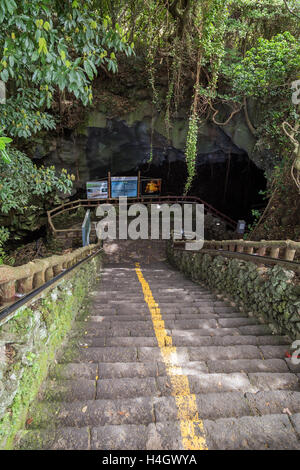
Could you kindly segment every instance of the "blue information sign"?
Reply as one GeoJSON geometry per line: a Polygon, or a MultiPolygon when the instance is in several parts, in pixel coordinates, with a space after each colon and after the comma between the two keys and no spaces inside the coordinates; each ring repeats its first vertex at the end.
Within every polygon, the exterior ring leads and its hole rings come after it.
{"type": "Polygon", "coordinates": [[[121,196],[132,197],[137,197],[138,179],[137,177],[111,177],[111,197],[113,198],[117,198],[121,196]]]}

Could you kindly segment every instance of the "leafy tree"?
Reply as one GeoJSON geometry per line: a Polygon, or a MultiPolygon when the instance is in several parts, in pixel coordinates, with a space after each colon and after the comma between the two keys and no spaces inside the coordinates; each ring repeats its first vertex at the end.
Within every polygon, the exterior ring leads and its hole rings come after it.
{"type": "Polygon", "coordinates": [[[65,92],[73,93],[85,106],[92,101],[92,80],[97,75],[99,67],[105,67],[113,72],[117,71],[116,53],[123,52],[130,56],[132,49],[128,44],[126,32],[120,27],[112,28],[111,19],[101,17],[97,8],[98,1],[90,0],[83,2],[67,0],[62,2],[58,0],[45,0],[17,2],[13,0],[3,0],[0,5],[0,78],[7,84],[8,94],[7,102],[1,108],[0,124],[8,135],[26,138],[43,128],[47,130],[55,127],[55,119],[45,110],[51,107],[56,90],[59,90],[59,101],[63,101],[65,92]]]}
{"type": "Polygon", "coordinates": [[[239,97],[240,101],[250,98],[257,100],[264,116],[259,127],[254,128],[248,115],[246,115],[249,127],[256,136],[267,148],[275,148],[274,153],[279,155],[285,152],[288,141],[287,137],[282,130],[282,122],[298,120],[299,117],[292,102],[292,96],[291,84],[297,78],[300,67],[300,42],[288,32],[274,36],[272,39],[258,38],[256,47],[250,49],[240,63],[231,67],[232,92],[239,97]]]}
{"type": "Polygon", "coordinates": [[[286,145],[287,139],[282,132],[281,124],[292,112],[289,87],[297,65],[297,43],[299,35],[299,2],[295,0],[200,0],[150,0],[146,2],[139,0],[132,2],[107,0],[102,3],[102,14],[108,15],[129,31],[130,37],[134,39],[136,50],[145,55],[149,76],[150,86],[153,92],[153,102],[159,111],[165,109],[165,122],[167,135],[171,126],[172,113],[177,111],[179,105],[191,98],[191,110],[186,148],[186,156],[188,171],[186,191],[190,190],[195,171],[195,160],[197,145],[197,134],[199,122],[203,119],[209,119],[219,125],[228,123],[232,116],[243,109],[251,130],[255,132],[260,143],[276,151],[281,143],[286,145]],[[261,90],[265,98],[266,116],[260,130],[251,125],[247,108],[247,98],[256,98],[261,90]],[[168,78],[168,92],[162,97],[160,91],[156,85],[157,77],[163,69],[168,78]],[[230,109],[229,115],[223,121],[217,118],[221,103],[230,109]],[[188,97],[183,90],[194,90],[188,97]],[[267,54],[271,55],[268,63],[267,54]]]}
{"type": "Polygon", "coordinates": [[[300,66],[300,44],[298,40],[287,31],[282,34],[276,35],[270,40],[263,38],[258,38],[257,45],[249,50],[240,64],[233,67],[233,91],[244,96],[259,98],[280,93],[280,89],[290,90],[291,83],[297,76],[300,66]]]}
{"type": "MultiPolygon", "coordinates": [[[[2,224],[9,225],[12,232],[20,230],[20,220],[26,220],[22,227],[31,231],[38,226],[37,218],[42,216],[49,201],[55,202],[57,192],[69,193],[72,185],[72,178],[64,172],[57,177],[54,167],[38,169],[23,153],[8,147],[12,136],[16,145],[20,138],[27,139],[38,131],[54,129],[57,122],[50,109],[55,99],[61,105],[65,102],[67,93],[75,96],[85,106],[92,102],[92,82],[101,67],[113,72],[117,72],[117,61],[116,54],[122,52],[131,56],[133,49],[128,44],[128,33],[117,24],[112,25],[111,17],[101,15],[98,1],[90,0],[83,2],[75,0],[34,0],[19,2],[12,0],[2,0],[0,4],[0,79],[6,84],[7,96],[5,104],[0,104],[0,158],[0,207],[2,224]]],[[[2,244],[6,240],[7,229],[3,230],[2,244]]]]}
{"type": "Polygon", "coordinates": [[[59,201],[58,193],[70,193],[74,176],[67,174],[67,170],[63,170],[60,175],[57,175],[54,166],[46,168],[43,167],[39,168],[33,164],[32,160],[17,150],[10,149],[9,154],[10,162],[0,160],[0,221],[2,226],[6,226],[5,235],[7,234],[7,228],[16,237],[41,226],[40,218],[44,216],[46,210],[54,203],[59,201]]]}

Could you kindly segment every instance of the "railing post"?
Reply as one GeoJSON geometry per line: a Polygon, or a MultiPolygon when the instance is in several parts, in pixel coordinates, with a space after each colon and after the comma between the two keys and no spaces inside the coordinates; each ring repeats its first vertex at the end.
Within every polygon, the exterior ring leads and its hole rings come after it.
{"type": "MultiPolygon", "coordinates": [[[[264,244],[263,246],[260,246],[257,251],[257,254],[260,256],[265,256],[267,248],[264,244]]],[[[265,240],[262,240],[262,242],[265,242],[265,240]]]]}
{"type": "Polygon", "coordinates": [[[9,301],[15,298],[16,290],[16,283],[14,280],[10,280],[12,281],[9,281],[0,285],[0,297],[1,297],[3,301],[9,301]]]}
{"type": "Polygon", "coordinates": [[[22,279],[21,279],[17,282],[18,288],[18,292],[25,294],[31,292],[33,288],[33,275],[32,275],[22,279]]]}
{"type": "Polygon", "coordinates": [[[49,266],[45,271],[45,280],[46,282],[50,280],[54,277],[53,274],[53,270],[52,266],[49,266]]]}
{"type": "Polygon", "coordinates": [[[241,253],[245,252],[244,251],[244,245],[239,243],[237,243],[236,252],[241,253]]]}
{"type": "Polygon", "coordinates": [[[293,261],[295,256],[296,250],[288,247],[285,250],[284,259],[289,261],[293,261]]]}
{"type": "Polygon", "coordinates": [[[249,254],[253,254],[254,247],[250,245],[250,246],[247,244],[251,242],[248,242],[246,240],[245,245],[246,243],[244,250],[245,253],[249,254]]]}
{"type": "Polygon", "coordinates": [[[280,247],[272,247],[270,251],[270,257],[277,259],[279,257],[280,247]]]}

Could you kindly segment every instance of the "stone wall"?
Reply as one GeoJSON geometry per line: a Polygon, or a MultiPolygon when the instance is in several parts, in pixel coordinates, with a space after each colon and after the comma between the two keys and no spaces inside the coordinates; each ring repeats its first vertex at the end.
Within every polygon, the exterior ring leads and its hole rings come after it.
{"type": "Polygon", "coordinates": [[[13,317],[0,326],[0,449],[10,449],[16,432],[24,426],[28,408],[38,392],[40,386],[47,374],[48,367],[55,357],[57,351],[65,339],[75,317],[80,311],[84,312],[86,305],[86,294],[97,279],[101,264],[101,254],[94,257],[89,261],[76,268],[51,289],[47,291],[38,299],[16,311],[13,317]]]}
{"type": "Polygon", "coordinates": [[[239,307],[253,315],[260,317],[263,322],[270,324],[274,332],[289,335],[291,339],[300,339],[300,287],[299,278],[295,272],[283,268],[277,265],[273,267],[261,267],[251,262],[227,258],[223,256],[207,254],[199,252],[189,252],[179,249],[174,249],[170,242],[167,249],[168,258],[171,263],[195,281],[206,284],[214,291],[232,301],[239,307]]]}

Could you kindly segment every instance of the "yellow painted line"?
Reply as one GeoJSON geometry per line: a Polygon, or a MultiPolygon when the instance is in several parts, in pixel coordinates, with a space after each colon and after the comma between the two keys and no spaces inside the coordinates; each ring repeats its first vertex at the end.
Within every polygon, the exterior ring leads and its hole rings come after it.
{"type": "Polygon", "coordinates": [[[136,273],[143,290],[145,302],[147,303],[151,316],[156,337],[166,368],[168,378],[170,382],[171,392],[175,399],[177,407],[177,414],[180,424],[183,445],[186,450],[207,450],[207,447],[203,422],[199,417],[195,395],[190,392],[188,377],[184,375],[182,369],[179,364],[176,348],[172,343],[172,337],[167,334],[164,321],[158,304],[153,297],[149,284],[144,277],[139,263],[136,263],[136,273]]]}

